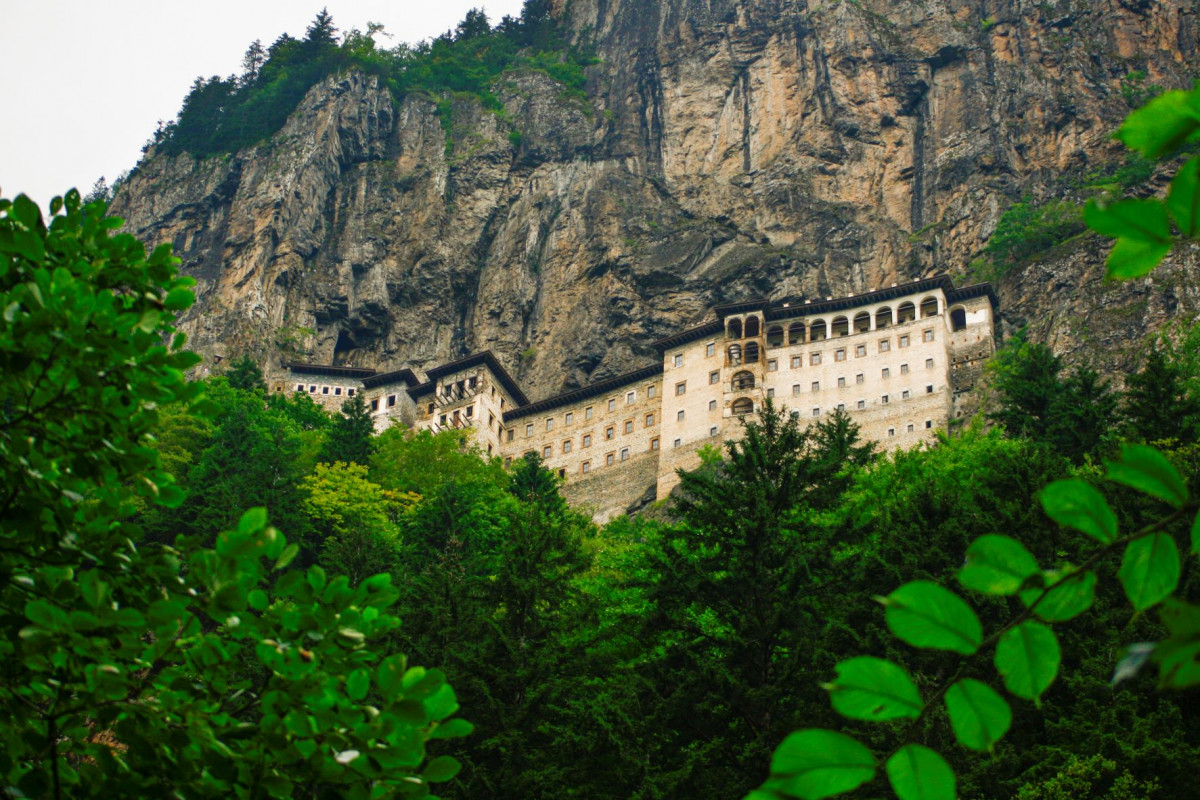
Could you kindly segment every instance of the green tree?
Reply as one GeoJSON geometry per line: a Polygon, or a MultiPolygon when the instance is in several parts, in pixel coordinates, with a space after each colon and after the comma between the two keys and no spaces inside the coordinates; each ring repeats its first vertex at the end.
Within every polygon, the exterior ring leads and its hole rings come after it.
{"type": "Polygon", "coordinates": [[[232,388],[244,391],[257,391],[265,393],[266,388],[263,374],[256,362],[247,355],[243,355],[232,362],[230,367],[225,374],[232,388]]]}
{"type": "Polygon", "coordinates": [[[335,417],[328,431],[328,437],[321,455],[321,460],[330,463],[339,461],[349,463],[367,465],[375,448],[374,439],[374,424],[360,392],[343,403],[341,416],[335,417]]]}
{"type": "Polygon", "coordinates": [[[375,574],[395,572],[399,564],[399,549],[397,519],[407,500],[385,490],[368,480],[365,465],[339,463],[318,464],[313,473],[301,481],[302,508],[312,524],[320,549],[319,564],[332,574],[345,575],[355,584],[375,574]]]}
{"type": "Polygon", "coordinates": [[[1128,377],[1121,410],[1128,423],[1132,436],[1143,441],[1172,440],[1184,444],[1195,441],[1200,424],[1200,396],[1192,393],[1182,369],[1169,358],[1164,343],[1155,343],[1148,351],[1143,370],[1128,377]]]}

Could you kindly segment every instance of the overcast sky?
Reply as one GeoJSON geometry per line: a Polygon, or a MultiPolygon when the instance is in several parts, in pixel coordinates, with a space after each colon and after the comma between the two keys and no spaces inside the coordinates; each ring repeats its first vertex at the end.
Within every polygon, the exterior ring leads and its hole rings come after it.
{"type": "Polygon", "coordinates": [[[247,45],[259,38],[266,47],[284,32],[300,38],[314,15],[325,5],[341,31],[379,21],[396,41],[414,42],[436,36],[457,24],[471,7],[483,7],[494,24],[505,14],[519,15],[523,0],[311,0],[206,0],[197,3],[174,0],[0,0],[0,49],[6,74],[0,80],[0,196],[30,195],[44,207],[50,198],[75,185],[84,194],[102,174],[110,180],[135,165],[158,120],[173,118],[195,77],[237,73],[247,45]]]}

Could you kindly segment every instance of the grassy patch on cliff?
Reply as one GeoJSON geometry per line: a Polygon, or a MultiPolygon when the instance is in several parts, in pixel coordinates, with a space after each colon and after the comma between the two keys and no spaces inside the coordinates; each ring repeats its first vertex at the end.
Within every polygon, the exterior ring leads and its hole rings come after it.
{"type": "Polygon", "coordinates": [[[375,36],[382,28],[372,23],[365,32],[352,28],[339,39],[332,18],[322,10],[300,40],[283,33],[268,49],[256,41],[247,51],[240,76],[196,78],[175,120],[159,127],[151,142],[162,152],[173,156],[187,152],[201,157],[234,152],[276,134],[310,88],[325,78],[355,68],[380,76],[398,100],[411,93],[426,93],[438,101],[439,115],[448,126],[450,98],[465,96],[477,100],[483,108],[498,111],[502,105],[491,89],[496,79],[506,71],[519,68],[540,70],[559,82],[572,97],[584,97],[584,67],[596,60],[566,42],[550,12],[550,0],[527,0],[519,18],[506,16],[493,28],[483,11],[471,10],[455,30],[416,45],[402,43],[389,50],[376,46],[375,36]]]}

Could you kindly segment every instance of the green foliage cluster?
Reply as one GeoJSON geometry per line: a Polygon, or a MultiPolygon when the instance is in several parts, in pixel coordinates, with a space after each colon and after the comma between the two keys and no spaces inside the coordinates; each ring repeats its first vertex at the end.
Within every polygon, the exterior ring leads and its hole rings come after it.
{"type": "Polygon", "coordinates": [[[506,16],[493,28],[481,10],[471,10],[453,32],[413,45],[402,43],[391,49],[377,47],[375,36],[382,33],[382,27],[372,22],[366,32],[351,28],[339,42],[332,18],[324,11],[317,15],[301,40],[284,34],[266,49],[257,40],[247,51],[241,75],[196,79],[175,120],[159,128],[152,141],[161,152],[172,155],[188,152],[200,157],[233,152],[256,143],[278,131],[306,93],[316,82],[354,67],[381,77],[398,100],[411,93],[428,93],[438,101],[443,124],[449,127],[452,99],[470,95],[489,110],[500,110],[500,102],[491,89],[504,72],[519,68],[543,71],[562,84],[571,97],[583,97],[584,67],[595,60],[564,42],[552,17],[550,0],[526,0],[520,18],[506,16]]]}

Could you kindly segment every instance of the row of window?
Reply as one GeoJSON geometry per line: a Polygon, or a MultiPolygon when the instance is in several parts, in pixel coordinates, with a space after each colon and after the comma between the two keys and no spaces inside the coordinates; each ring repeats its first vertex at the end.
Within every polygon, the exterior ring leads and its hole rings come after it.
{"type": "MultiPolygon", "coordinates": [[[[625,393],[625,405],[634,405],[637,401],[637,390],[631,390],[625,393]]],[[[657,396],[657,386],[652,384],[645,387],[645,397],[650,400],[657,396]]],[[[551,431],[555,429],[556,417],[546,417],[544,421],[544,431],[551,431]]],[[[584,421],[594,419],[595,406],[586,406],[583,412],[584,421]]],[[[566,412],[563,416],[563,425],[568,426],[574,424],[575,412],[566,412]]],[[[525,436],[530,437],[534,436],[536,423],[531,422],[525,424],[525,436]]],[[[618,399],[614,397],[607,400],[607,411],[616,412],[618,399]]],[[[513,441],[515,437],[515,429],[509,429],[507,436],[507,441],[513,441]]],[[[650,414],[648,418],[654,416],[650,414]]]]}
{"type": "MultiPolygon", "coordinates": [[[[308,385],[307,387],[303,384],[297,384],[295,392],[307,392],[311,394],[317,394],[319,387],[321,395],[326,395],[343,396],[343,387],[339,386],[332,387],[328,386],[308,385]]],[[[345,388],[345,396],[353,396],[356,391],[354,388],[345,388]]]]}
{"type": "MultiPolygon", "coordinates": [[[[851,323],[849,316],[835,316],[829,324],[823,319],[817,319],[809,326],[802,320],[791,323],[787,330],[789,344],[805,341],[807,329],[810,340],[825,339],[827,331],[833,336],[845,336],[851,333],[864,333],[872,330],[872,320],[875,324],[874,329],[883,329],[895,324],[904,324],[917,318],[918,307],[914,302],[906,301],[897,306],[895,317],[890,306],[885,306],[878,309],[873,316],[869,311],[858,312],[851,323]]],[[[728,339],[754,338],[760,334],[760,322],[758,317],[752,315],[745,318],[732,318],[727,322],[726,335],[728,339]]],[[[926,297],[921,302],[919,308],[921,319],[940,315],[940,304],[936,297],[926,297]]],[[[774,325],[766,329],[767,346],[783,345],[784,336],[783,325],[774,325]]],[[[958,309],[959,313],[965,317],[965,311],[958,309]]]]}
{"type": "MultiPolygon", "coordinates": [[[[741,345],[733,344],[728,347],[729,365],[738,365],[744,363],[758,363],[759,357],[757,344],[749,343],[742,349],[741,345]]],[[[878,353],[886,353],[891,351],[891,337],[878,340],[877,345],[878,353]]],[[[835,362],[847,361],[848,348],[838,348],[833,353],[835,362]]],[[[811,366],[816,366],[822,363],[823,352],[808,353],[811,366]]],[[[867,357],[867,344],[859,344],[854,347],[855,358],[867,357]]],[[[804,355],[791,356],[791,368],[799,368],[803,367],[804,355]]],[[[897,341],[900,348],[907,348],[910,344],[910,337],[906,334],[898,337],[897,341]]],[[[928,342],[935,341],[934,329],[927,329],[922,333],[923,341],[928,342]]],[[[767,363],[769,372],[778,370],[778,359],[769,359],[767,363]]]]}

